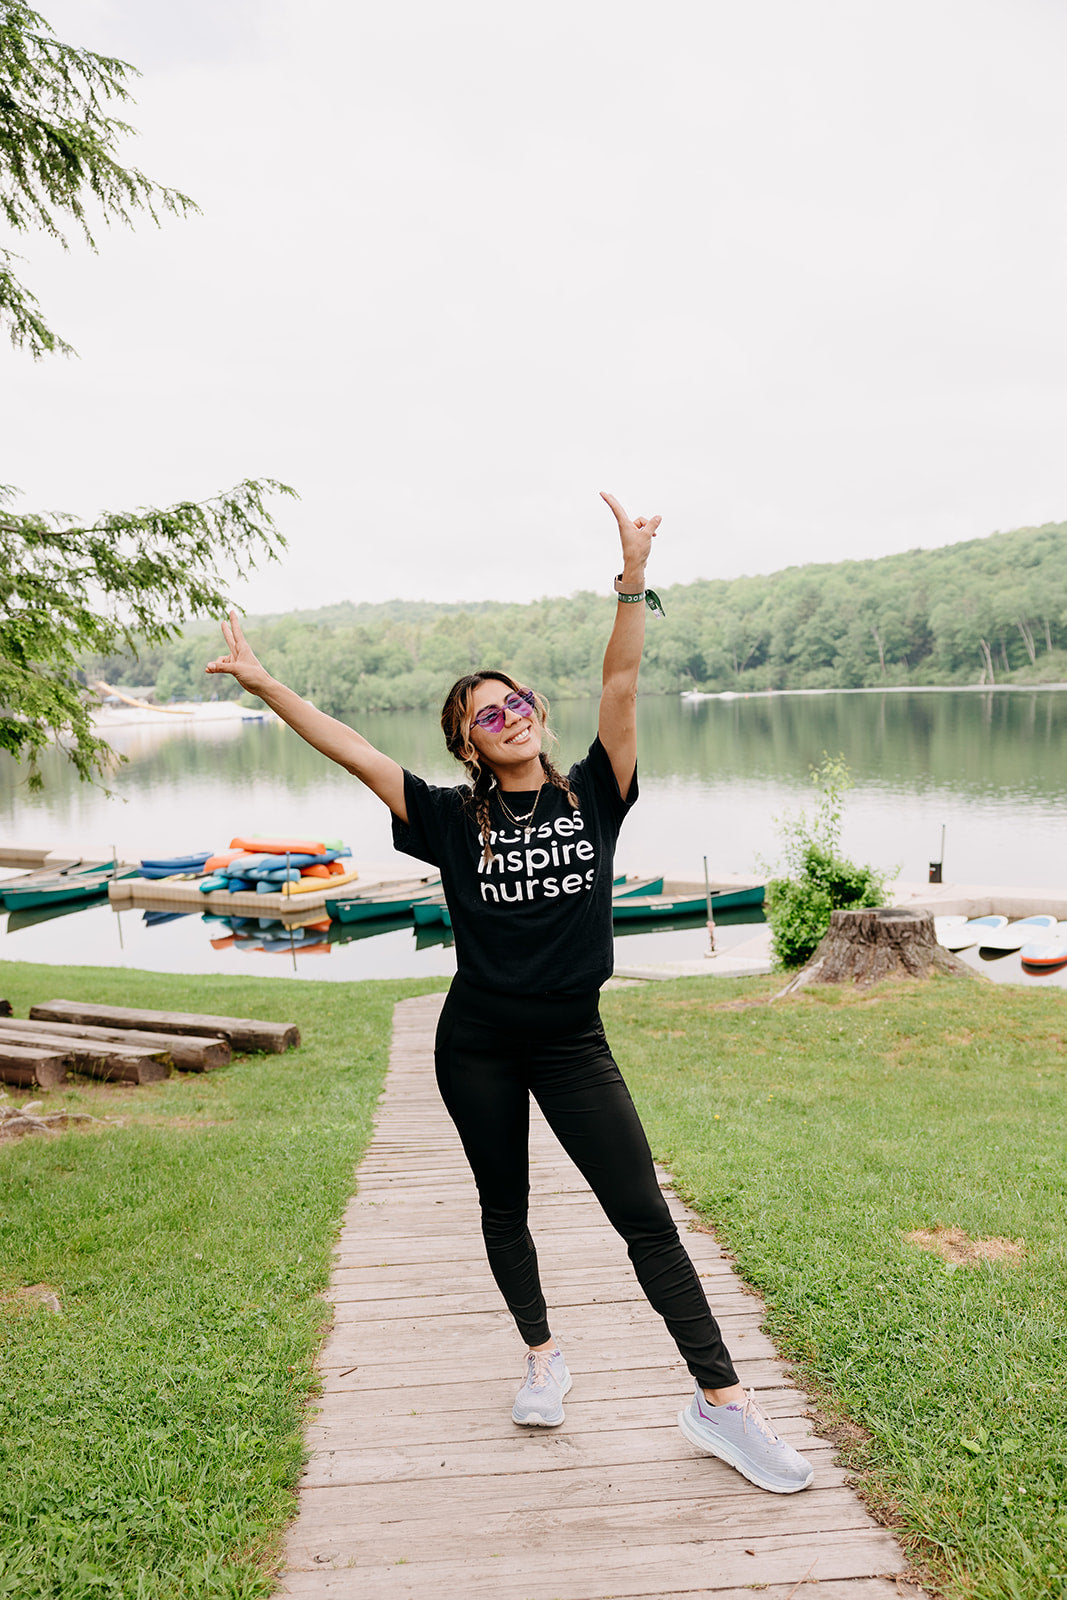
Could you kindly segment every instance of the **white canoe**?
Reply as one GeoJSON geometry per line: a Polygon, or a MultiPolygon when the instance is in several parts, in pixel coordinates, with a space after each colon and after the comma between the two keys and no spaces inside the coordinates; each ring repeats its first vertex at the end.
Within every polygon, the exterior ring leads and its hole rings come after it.
{"type": "Polygon", "coordinates": [[[973,946],[990,933],[1007,925],[1008,920],[1006,916],[990,915],[967,921],[953,928],[946,928],[943,936],[939,936],[939,940],[945,948],[954,951],[962,950],[973,946]]]}
{"type": "Polygon", "coordinates": [[[980,935],[979,942],[980,951],[988,950],[1000,953],[1018,950],[1032,942],[1046,942],[1054,935],[1057,919],[1051,914],[1041,914],[1014,921],[988,935],[980,935]]]}

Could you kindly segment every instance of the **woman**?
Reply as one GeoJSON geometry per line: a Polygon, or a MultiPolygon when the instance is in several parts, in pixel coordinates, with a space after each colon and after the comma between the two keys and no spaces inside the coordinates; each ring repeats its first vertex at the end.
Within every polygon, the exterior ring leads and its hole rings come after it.
{"type": "Polygon", "coordinates": [[[572,1379],[550,1329],[527,1219],[529,1098],[531,1094],[624,1241],[644,1293],[664,1319],[696,1381],[693,1402],[678,1415],[682,1431],[692,1444],[727,1461],[753,1482],[776,1493],[797,1492],[812,1482],[812,1466],[779,1438],[740,1382],[657,1182],[647,1140],[605,1038],[598,1011],[599,990],[612,972],[611,886],[614,847],[623,818],[637,798],[635,701],[644,634],[645,568],[660,517],[630,519],[614,497],[603,495],[618,522],[623,558],[615,622],[605,655],[598,733],[587,755],[564,778],[547,756],[547,707],[541,698],[499,670],[473,673],[453,685],[441,716],[448,749],[466,766],[470,787],[431,787],[268,675],[247,644],[233,612],[223,630],[230,651],[206,669],[231,674],[316,748],[358,777],[391,809],[396,847],[440,867],[455,937],[457,972],[441,1013],[435,1051],[438,1084],[476,1180],[489,1265],[527,1347],[526,1372],[511,1414],[518,1425],[558,1426],[572,1379]]]}

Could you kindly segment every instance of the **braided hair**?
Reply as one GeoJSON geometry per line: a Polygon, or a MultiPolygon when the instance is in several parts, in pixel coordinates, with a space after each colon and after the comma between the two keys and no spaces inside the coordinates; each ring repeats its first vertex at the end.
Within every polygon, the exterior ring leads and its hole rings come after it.
{"type": "MultiPolygon", "coordinates": [[[[447,749],[466,768],[470,782],[466,803],[475,820],[483,842],[483,860],[487,862],[492,858],[491,839],[490,796],[497,780],[491,770],[483,765],[470,736],[473,691],[482,683],[488,681],[500,682],[514,692],[523,692],[523,686],[506,673],[494,670],[481,670],[458,679],[451,688],[442,707],[441,722],[447,749]]],[[[573,810],[580,804],[565,775],[559,771],[543,748],[539,758],[545,780],[565,794],[573,810]]],[[[558,739],[548,725],[549,702],[534,692],[534,715],[541,729],[543,740],[551,746],[558,746],[558,739]]]]}

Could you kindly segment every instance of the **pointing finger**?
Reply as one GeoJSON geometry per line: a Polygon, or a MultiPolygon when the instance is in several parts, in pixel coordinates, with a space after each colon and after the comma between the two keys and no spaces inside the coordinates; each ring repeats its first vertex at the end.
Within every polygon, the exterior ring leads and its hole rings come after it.
{"type": "Polygon", "coordinates": [[[235,609],[231,608],[229,615],[229,631],[226,636],[233,641],[231,648],[235,654],[249,649],[235,609]]]}
{"type": "Polygon", "coordinates": [[[615,497],[607,492],[601,491],[601,497],[613,512],[620,526],[629,521],[626,511],[615,497]]]}

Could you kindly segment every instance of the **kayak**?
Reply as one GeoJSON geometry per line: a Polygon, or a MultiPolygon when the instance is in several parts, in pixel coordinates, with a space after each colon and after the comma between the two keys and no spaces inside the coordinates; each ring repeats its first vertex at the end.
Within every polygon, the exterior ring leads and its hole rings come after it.
{"type": "Polygon", "coordinates": [[[443,925],[447,929],[451,929],[452,925],[450,914],[443,896],[439,895],[431,899],[414,903],[411,908],[414,923],[417,928],[443,925]]]}
{"type": "Polygon", "coordinates": [[[440,880],[431,884],[416,886],[403,890],[395,889],[389,893],[365,895],[342,899],[326,899],[326,909],[332,919],[347,924],[408,915],[418,904],[441,901],[440,880]]]}
{"type": "Polygon", "coordinates": [[[209,850],[201,853],[167,859],[142,859],[140,863],[141,876],[151,879],[159,879],[178,874],[184,874],[203,871],[212,854],[209,850]]]}
{"type": "Polygon", "coordinates": [[[319,856],[323,855],[329,847],[326,842],[293,838],[233,837],[230,848],[243,849],[249,853],[281,855],[288,853],[297,853],[319,856]]]}
{"type": "Polygon", "coordinates": [[[661,875],[659,878],[624,877],[613,880],[612,891],[613,900],[629,897],[635,895],[654,895],[661,894],[663,890],[664,880],[661,875]]]}
{"type": "Polygon", "coordinates": [[[122,879],[139,876],[139,869],[135,867],[116,868],[111,864],[107,864],[76,876],[59,879],[52,883],[36,884],[21,890],[8,888],[3,892],[3,902],[8,910],[24,909],[56,905],[88,899],[101,892],[113,878],[122,879]]]}
{"type": "MultiPolygon", "coordinates": [[[[676,895],[670,896],[646,894],[613,899],[612,914],[614,922],[644,918],[685,917],[707,912],[708,899],[706,895],[676,895]]],[[[710,897],[713,917],[716,911],[761,906],[764,900],[765,886],[761,884],[738,890],[712,891],[710,897]]]]}
{"type": "MultiPolygon", "coordinates": [[[[314,891],[321,891],[323,887],[323,880],[315,877],[302,877],[299,882],[293,882],[280,885],[279,892],[284,895],[289,896],[314,891]]],[[[352,870],[332,878],[332,884],[337,887],[356,880],[360,876],[357,869],[352,870]]]]}
{"type": "Polygon", "coordinates": [[[77,858],[63,866],[37,870],[3,881],[0,885],[0,907],[8,905],[8,896],[22,893],[32,889],[46,888],[64,884],[72,879],[80,881],[112,870],[113,862],[96,861],[88,862],[77,858]]]}

